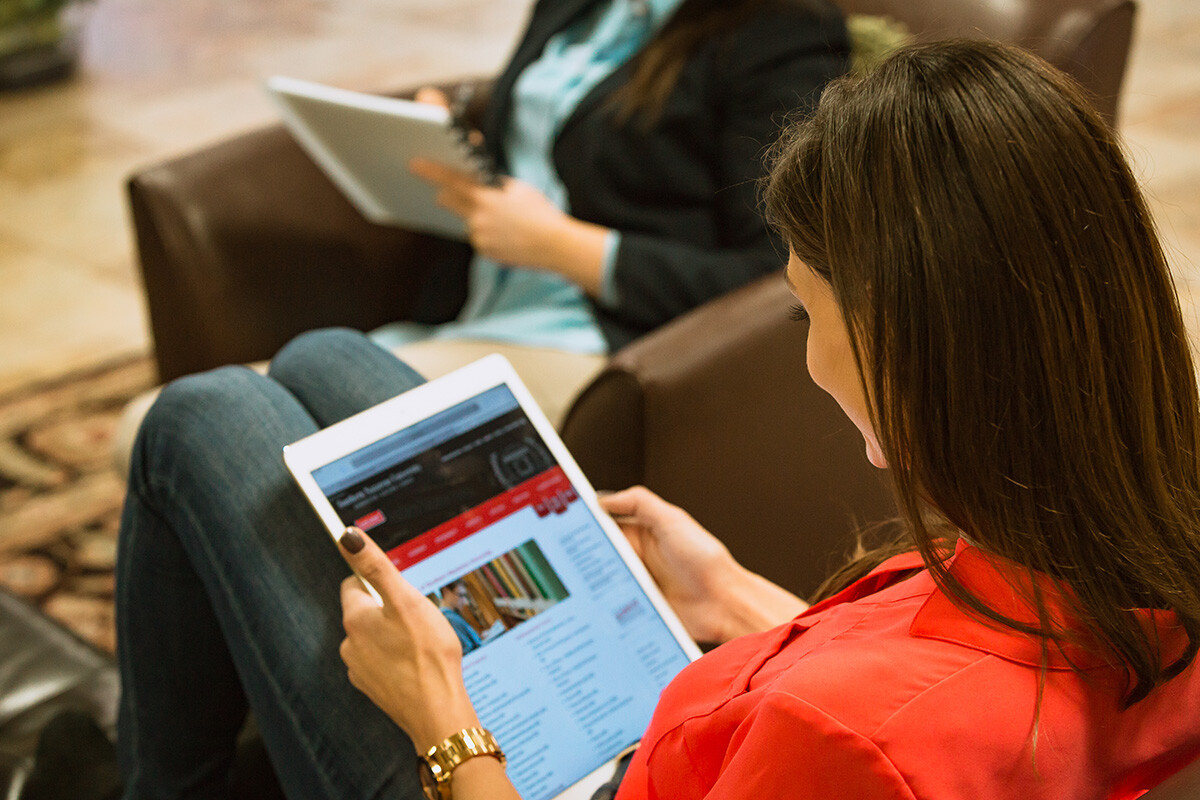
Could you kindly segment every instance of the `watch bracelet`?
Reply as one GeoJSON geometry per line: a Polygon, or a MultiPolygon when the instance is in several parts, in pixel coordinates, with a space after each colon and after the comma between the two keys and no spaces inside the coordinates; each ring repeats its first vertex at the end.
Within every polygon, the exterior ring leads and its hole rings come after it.
{"type": "Polygon", "coordinates": [[[458,766],[473,757],[486,755],[496,758],[503,767],[506,763],[506,758],[494,736],[487,730],[481,727],[472,727],[460,730],[429,749],[423,756],[435,778],[439,783],[450,779],[452,771],[458,766]]]}

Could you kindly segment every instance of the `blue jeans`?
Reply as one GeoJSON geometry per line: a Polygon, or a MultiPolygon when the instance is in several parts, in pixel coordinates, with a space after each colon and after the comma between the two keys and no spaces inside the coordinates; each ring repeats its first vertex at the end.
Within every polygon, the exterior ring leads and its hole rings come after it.
{"type": "Polygon", "coordinates": [[[123,687],[118,734],[127,798],[226,798],[236,735],[252,707],[280,782],[289,798],[420,798],[413,745],[397,726],[349,683],[337,649],[343,637],[338,585],[349,573],[335,544],[288,474],[281,457],[282,446],[423,382],[417,373],[354,331],[332,330],[304,334],[279,352],[267,378],[236,366],[182,379],[166,387],[144,421],[135,446],[119,542],[117,584],[118,655],[123,687]]]}

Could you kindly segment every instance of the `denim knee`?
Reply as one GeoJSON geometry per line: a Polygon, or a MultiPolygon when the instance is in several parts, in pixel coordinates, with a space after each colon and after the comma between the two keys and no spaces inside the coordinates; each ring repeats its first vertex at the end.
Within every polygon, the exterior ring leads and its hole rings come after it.
{"type": "Polygon", "coordinates": [[[245,367],[228,366],[177,379],[164,387],[142,421],[135,441],[131,466],[131,481],[143,480],[176,464],[188,462],[198,449],[211,450],[239,437],[239,430],[247,419],[257,416],[254,407],[261,403],[262,391],[254,385],[265,379],[245,367]]]}
{"type": "Polygon", "coordinates": [[[300,335],[282,349],[272,362],[268,372],[270,378],[290,393],[306,410],[320,427],[326,427],[421,384],[424,380],[415,370],[359,332],[344,328],[333,328],[313,331],[300,335]]]}
{"type": "Polygon", "coordinates": [[[370,353],[374,356],[379,348],[361,332],[347,327],[332,327],[303,332],[286,343],[271,360],[268,374],[287,386],[293,376],[302,378],[316,371],[334,368],[353,358],[356,352],[370,353]]]}

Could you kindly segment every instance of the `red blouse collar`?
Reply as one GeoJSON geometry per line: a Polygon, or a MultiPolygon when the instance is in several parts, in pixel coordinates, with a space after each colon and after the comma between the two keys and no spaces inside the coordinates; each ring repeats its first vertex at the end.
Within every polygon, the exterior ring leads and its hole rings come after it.
{"type": "MultiPolygon", "coordinates": [[[[1014,662],[1035,666],[1043,664],[1041,639],[1014,630],[958,606],[942,591],[934,587],[914,617],[909,631],[915,636],[951,642],[983,651],[1014,662]]],[[[1026,599],[1031,578],[1024,567],[959,540],[947,564],[948,573],[987,606],[1003,615],[1022,622],[1036,623],[1036,614],[1026,599]]],[[[812,607],[808,613],[818,612],[830,606],[863,598],[897,582],[907,572],[926,569],[920,554],[913,552],[892,558],[843,591],[812,607]]],[[[1165,662],[1169,663],[1182,655],[1187,644],[1186,634],[1173,612],[1139,608],[1135,613],[1142,624],[1153,628],[1162,644],[1165,662]]],[[[1106,665],[1106,661],[1099,650],[1065,642],[1062,647],[1052,645],[1044,655],[1048,669],[1090,669],[1106,665]]],[[[1047,604],[1051,620],[1076,634],[1085,642],[1091,638],[1082,625],[1067,609],[1062,589],[1050,577],[1038,574],[1035,578],[1047,604]]]]}

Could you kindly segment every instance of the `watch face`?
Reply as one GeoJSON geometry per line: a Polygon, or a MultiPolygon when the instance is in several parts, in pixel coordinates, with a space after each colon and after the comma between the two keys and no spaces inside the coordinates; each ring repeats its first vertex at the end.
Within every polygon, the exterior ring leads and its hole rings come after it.
{"type": "Polygon", "coordinates": [[[441,800],[442,797],[439,785],[428,763],[422,758],[418,758],[418,771],[420,778],[423,793],[426,800],[441,800]]]}

